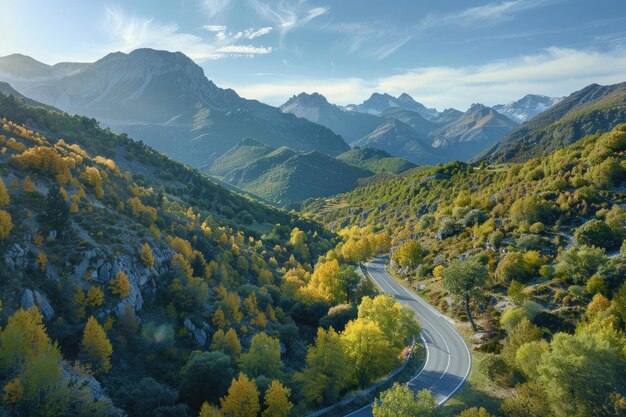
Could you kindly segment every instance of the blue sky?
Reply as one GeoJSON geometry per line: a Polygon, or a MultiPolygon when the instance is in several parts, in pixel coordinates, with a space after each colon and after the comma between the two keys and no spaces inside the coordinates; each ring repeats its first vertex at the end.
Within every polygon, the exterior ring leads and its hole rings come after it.
{"type": "Polygon", "coordinates": [[[142,0],[110,1],[60,0],[0,0],[3,22],[0,26],[0,55],[20,52],[47,63],[66,61],[93,61],[112,51],[128,52],[139,47],[182,51],[203,67],[207,77],[223,87],[233,88],[245,97],[256,98],[271,104],[280,104],[295,93],[319,91],[338,104],[360,102],[376,90],[396,94],[407,92],[428,106],[467,108],[473,101],[491,105],[517,99],[530,92],[556,96],[566,95],[593,82],[604,84],[626,81],[626,2],[619,0],[437,0],[290,0],[142,0]]]}

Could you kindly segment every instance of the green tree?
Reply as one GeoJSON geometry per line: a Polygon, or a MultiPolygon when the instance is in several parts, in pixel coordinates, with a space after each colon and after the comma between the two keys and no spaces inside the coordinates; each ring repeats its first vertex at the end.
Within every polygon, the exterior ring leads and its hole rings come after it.
{"type": "Polygon", "coordinates": [[[393,252],[392,258],[396,263],[402,267],[409,267],[413,268],[418,266],[422,261],[424,254],[421,246],[418,240],[412,239],[404,243],[393,252]]]}
{"type": "Polygon", "coordinates": [[[540,340],[543,332],[540,328],[534,325],[528,320],[528,319],[524,319],[509,331],[507,339],[504,341],[501,353],[502,358],[511,366],[515,366],[517,350],[524,344],[540,340]]]}
{"type": "Polygon", "coordinates": [[[536,340],[520,345],[515,354],[515,362],[518,369],[530,380],[536,380],[538,376],[538,372],[537,369],[541,361],[544,354],[549,351],[549,345],[547,341],[543,340],[536,340]]]}
{"type": "Polygon", "coordinates": [[[607,263],[608,259],[603,249],[594,247],[582,246],[580,247],[573,247],[569,249],[560,256],[559,262],[556,267],[556,273],[574,284],[583,284],[597,272],[599,268],[607,263]]]}
{"type": "Polygon", "coordinates": [[[608,340],[604,339],[600,333],[583,332],[579,334],[572,335],[563,333],[556,334],[550,344],[551,350],[543,355],[541,363],[538,367],[539,381],[546,390],[554,414],[559,417],[577,417],[603,415],[603,408],[609,401],[611,393],[620,387],[624,387],[626,383],[626,371],[623,353],[623,340],[620,346],[615,346],[608,340]]]}
{"type": "Polygon", "coordinates": [[[543,387],[535,383],[517,384],[512,395],[502,401],[501,410],[507,417],[548,417],[552,415],[547,395],[543,387]]]}
{"type": "Polygon", "coordinates": [[[381,393],[379,397],[374,403],[372,412],[374,417],[408,417],[410,416],[431,417],[435,416],[435,412],[436,402],[434,396],[427,390],[422,390],[418,392],[417,397],[408,386],[395,383],[391,388],[381,393]]]}
{"type": "Polygon", "coordinates": [[[181,370],[181,374],[179,390],[182,399],[189,403],[192,407],[197,408],[205,401],[215,402],[220,397],[224,395],[227,391],[229,382],[235,374],[230,357],[222,352],[193,352],[181,370]]]}
{"type": "Polygon", "coordinates": [[[610,227],[605,222],[593,219],[587,222],[577,228],[574,234],[574,239],[577,245],[582,246],[592,246],[601,247],[605,249],[611,249],[615,247],[621,242],[610,227]]]}
{"type": "Polygon", "coordinates": [[[470,309],[470,298],[475,295],[485,283],[488,273],[487,267],[475,258],[470,258],[463,262],[455,259],[444,269],[442,279],[444,287],[450,294],[463,300],[466,314],[474,331],[477,331],[477,327],[472,317],[470,309]]]}
{"type": "Polygon", "coordinates": [[[488,412],[485,408],[481,407],[472,407],[466,409],[457,415],[457,417],[493,417],[493,415],[488,412]]]}
{"type": "Polygon", "coordinates": [[[61,193],[59,185],[52,185],[49,189],[47,194],[45,210],[41,216],[40,221],[45,230],[55,230],[60,235],[64,234],[70,219],[69,205],[61,193]]]}
{"type": "Polygon", "coordinates": [[[280,377],[282,364],[280,357],[280,347],[279,340],[271,337],[263,332],[254,335],[252,339],[249,351],[241,355],[240,362],[241,369],[250,377],[254,378],[263,375],[270,378],[276,378],[280,377]]]}
{"type": "Polygon", "coordinates": [[[306,357],[306,365],[302,373],[296,374],[296,379],[302,383],[302,394],[307,401],[319,406],[333,403],[337,401],[342,391],[350,382],[351,373],[346,355],[343,349],[340,335],[331,328],[327,331],[319,327],[314,345],[308,349],[306,357]]]}
{"type": "Polygon", "coordinates": [[[337,275],[337,279],[343,287],[343,291],[346,295],[346,303],[350,303],[351,295],[355,292],[358,285],[361,277],[357,274],[354,266],[348,265],[342,265],[337,275]]]}

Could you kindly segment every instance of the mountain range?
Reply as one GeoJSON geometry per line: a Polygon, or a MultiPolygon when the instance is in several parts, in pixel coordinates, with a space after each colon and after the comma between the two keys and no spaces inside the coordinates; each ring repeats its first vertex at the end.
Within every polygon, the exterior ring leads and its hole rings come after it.
{"type": "Polygon", "coordinates": [[[508,117],[512,120],[518,123],[523,123],[533,118],[556,104],[562,100],[562,98],[550,97],[542,95],[529,94],[523,97],[522,99],[505,104],[501,104],[493,106],[493,109],[502,114],[508,117]]]}
{"type": "Polygon", "coordinates": [[[243,99],[233,90],[220,88],[206,78],[202,69],[184,54],[146,49],[139,49],[127,54],[118,52],[110,54],[91,64],[59,64],[50,66],[23,55],[11,55],[0,59],[0,80],[9,81],[18,91],[31,98],[70,112],[97,118],[106,126],[141,140],[176,159],[196,167],[206,166],[245,137],[252,136],[273,146],[287,146],[300,151],[316,150],[333,156],[350,149],[341,137],[326,128],[257,101],[243,99]]]}
{"type": "Polygon", "coordinates": [[[522,161],[539,156],[546,155],[552,151],[568,145],[588,135],[598,132],[606,132],[621,123],[626,122],[626,82],[614,85],[604,86],[596,84],[590,85],[579,91],[573,93],[559,102],[549,109],[513,130],[493,146],[477,156],[474,161],[502,162],[522,161]]]}
{"type": "Polygon", "coordinates": [[[340,135],[353,146],[371,147],[384,150],[395,156],[407,159],[417,164],[431,164],[450,161],[455,159],[466,160],[492,145],[499,139],[517,126],[516,122],[488,107],[481,105],[474,105],[466,113],[450,108],[440,113],[417,102],[407,94],[403,94],[396,98],[388,94],[375,93],[367,100],[361,104],[342,107],[329,103],[325,97],[317,93],[310,94],[302,93],[293,97],[280,107],[283,112],[289,112],[327,127],[340,135]]]}

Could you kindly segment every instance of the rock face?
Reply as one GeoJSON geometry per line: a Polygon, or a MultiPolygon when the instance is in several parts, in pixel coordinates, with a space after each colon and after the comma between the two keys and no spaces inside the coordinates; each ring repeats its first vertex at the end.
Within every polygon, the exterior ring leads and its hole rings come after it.
{"type": "Polygon", "coordinates": [[[121,315],[127,304],[131,306],[135,312],[141,310],[144,300],[144,293],[154,291],[153,287],[149,286],[151,279],[160,277],[167,271],[173,252],[169,249],[161,249],[156,247],[152,248],[155,265],[151,268],[146,268],[135,254],[123,254],[113,257],[97,248],[87,250],[81,253],[79,257],[81,261],[75,266],[73,274],[75,279],[79,282],[86,279],[90,281],[95,282],[104,287],[108,286],[110,280],[114,278],[121,271],[125,272],[130,284],[130,295],[119,301],[114,310],[116,316],[121,315]]]}
{"type": "Polygon", "coordinates": [[[37,307],[43,316],[45,321],[49,321],[54,318],[55,314],[54,310],[51,305],[47,297],[42,293],[38,291],[34,291],[27,288],[22,295],[21,300],[21,308],[25,310],[33,307],[37,307]]]}

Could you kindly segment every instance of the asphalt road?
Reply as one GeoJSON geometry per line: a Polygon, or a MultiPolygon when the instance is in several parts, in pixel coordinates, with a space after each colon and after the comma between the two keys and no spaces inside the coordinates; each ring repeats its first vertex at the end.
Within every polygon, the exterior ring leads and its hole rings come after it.
{"type": "MultiPolygon", "coordinates": [[[[422,299],[401,285],[388,274],[385,268],[386,257],[379,257],[366,264],[367,270],[374,281],[382,291],[393,296],[401,303],[410,307],[416,312],[422,329],[421,336],[426,345],[426,359],[424,367],[411,379],[409,386],[416,392],[422,389],[429,389],[435,397],[438,405],[443,404],[459,390],[469,374],[471,367],[471,355],[463,339],[446,318],[422,299]]],[[[365,417],[372,416],[372,406],[369,405],[346,415],[352,417],[365,417]]]]}

